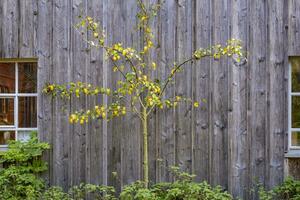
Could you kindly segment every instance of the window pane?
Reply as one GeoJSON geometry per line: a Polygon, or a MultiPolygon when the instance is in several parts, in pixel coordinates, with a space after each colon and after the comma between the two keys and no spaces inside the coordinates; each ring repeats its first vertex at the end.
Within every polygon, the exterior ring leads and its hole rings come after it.
{"type": "Polygon", "coordinates": [[[14,99],[12,98],[0,98],[0,126],[7,125],[5,126],[14,125],[14,99]]]}
{"type": "Polygon", "coordinates": [[[11,140],[15,140],[15,132],[13,131],[0,131],[0,145],[4,145],[8,144],[8,141],[11,140]]]}
{"type": "Polygon", "coordinates": [[[291,63],[292,71],[292,92],[300,92],[300,57],[295,57],[290,59],[291,63]]]}
{"type": "Polygon", "coordinates": [[[30,138],[31,132],[33,131],[18,131],[18,139],[19,141],[23,141],[24,142],[29,140],[30,138]]]}
{"type": "Polygon", "coordinates": [[[20,63],[18,64],[19,80],[19,93],[36,93],[37,91],[37,64],[35,63],[20,63]]]}
{"type": "Polygon", "coordinates": [[[18,112],[19,127],[37,127],[37,108],[36,97],[19,97],[19,108],[18,112]]]}
{"type": "Polygon", "coordinates": [[[300,146],[300,132],[292,132],[292,146],[300,146]]]}
{"type": "Polygon", "coordinates": [[[15,64],[13,63],[0,63],[0,93],[14,93],[15,91],[15,64]]]}
{"type": "Polygon", "coordinates": [[[300,128],[300,96],[292,96],[292,128],[300,128]]]}

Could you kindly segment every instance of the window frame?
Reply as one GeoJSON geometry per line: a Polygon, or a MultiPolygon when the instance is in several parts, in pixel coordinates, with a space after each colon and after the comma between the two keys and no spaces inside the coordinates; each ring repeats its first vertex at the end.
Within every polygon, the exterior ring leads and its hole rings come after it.
{"type": "MultiPolygon", "coordinates": [[[[19,93],[19,63],[36,63],[37,67],[37,81],[36,86],[38,90],[38,81],[39,81],[38,76],[38,60],[35,58],[13,59],[15,58],[1,58],[0,60],[0,64],[3,63],[14,63],[15,71],[15,89],[14,93],[0,93],[0,98],[9,98],[13,99],[14,103],[14,125],[0,125],[0,131],[15,131],[15,140],[18,141],[18,132],[23,131],[38,131],[38,124],[34,127],[26,127],[20,128],[19,125],[19,97],[36,97],[36,101],[37,119],[35,120],[38,120],[38,91],[34,93],[19,93]]],[[[3,150],[7,149],[8,144],[0,145],[0,151],[3,150]]]]}

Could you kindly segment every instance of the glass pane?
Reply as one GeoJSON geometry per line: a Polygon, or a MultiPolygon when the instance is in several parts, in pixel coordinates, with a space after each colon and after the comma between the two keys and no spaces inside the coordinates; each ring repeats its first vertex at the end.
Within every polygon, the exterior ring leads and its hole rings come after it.
{"type": "Polygon", "coordinates": [[[13,131],[0,131],[0,145],[4,145],[8,144],[8,141],[11,140],[15,140],[15,132],[13,131]]]}
{"type": "Polygon", "coordinates": [[[0,93],[14,93],[15,91],[15,64],[13,63],[0,63],[0,93]]]}
{"type": "Polygon", "coordinates": [[[300,96],[292,96],[292,128],[300,128],[300,96]]]}
{"type": "Polygon", "coordinates": [[[294,58],[290,58],[292,70],[292,76],[291,74],[292,80],[292,92],[300,92],[300,57],[292,57],[294,58]]]}
{"type": "Polygon", "coordinates": [[[18,64],[19,82],[19,93],[36,93],[37,91],[37,64],[35,63],[20,63],[18,64]]]}
{"type": "Polygon", "coordinates": [[[0,98],[0,126],[7,125],[5,126],[14,125],[14,99],[12,98],[0,98]]]}
{"type": "Polygon", "coordinates": [[[33,128],[37,127],[37,106],[36,97],[19,97],[19,108],[18,112],[19,127],[35,127],[33,128]]]}
{"type": "Polygon", "coordinates": [[[292,132],[292,146],[299,146],[300,148],[300,132],[292,132]]]}
{"type": "Polygon", "coordinates": [[[33,131],[18,131],[18,140],[21,141],[25,142],[29,140],[30,138],[31,132],[33,131]]]}

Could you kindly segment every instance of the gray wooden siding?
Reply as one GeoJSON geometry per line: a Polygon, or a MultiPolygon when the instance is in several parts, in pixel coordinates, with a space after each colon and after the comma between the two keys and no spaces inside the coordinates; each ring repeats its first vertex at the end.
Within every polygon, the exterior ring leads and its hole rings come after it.
{"type": "MultiPolygon", "coordinates": [[[[151,182],[172,180],[167,168],[172,165],[178,165],[184,170],[197,174],[197,181],[207,180],[213,184],[220,184],[235,195],[245,199],[257,199],[256,185],[257,180],[267,187],[274,186],[283,180],[284,151],[286,150],[287,122],[287,64],[289,55],[300,55],[300,1],[293,0],[165,0],[158,16],[152,24],[157,41],[155,50],[150,55],[158,64],[157,76],[165,78],[173,61],[179,61],[190,54],[194,49],[224,42],[232,37],[244,40],[244,47],[248,52],[248,64],[238,66],[229,59],[218,61],[206,59],[196,63],[188,64],[184,72],[176,76],[175,85],[170,86],[167,95],[183,94],[199,100],[206,98],[207,102],[199,109],[195,109],[190,106],[182,105],[175,109],[153,113],[149,121],[150,133],[150,172],[151,182]]],[[[115,87],[118,76],[112,70],[110,63],[104,59],[103,51],[90,48],[72,27],[76,22],[79,14],[91,15],[98,19],[109,34],[107,38],[109,42],[123,41],[127,45],[139,46],[138,35],[131,27],[137,24],[135,16],[138,8],[133,0],[0,0],[0,58],[14,58],[37,57],[39,66],[39,92],[46,82],[82,81],[105,86],[115,87]]],[[[88,98],[66,102],[54,100],[39,93],[38,110],[38,122],[40,138],[52,144],[52,149],[44,156],[49,162],[49,171],[46,177],[51,185],[60,185],[67,189],[70,185],[86,182],[102,184],[112,184],[119,187],[142,177],[141,163],[142,149],[140,133],[140,125],[136,117],[130,115],[112,122],[93,122],[87,126],[68,125],[68,114],[78,109],[109,101],[105,98],[94,99],[88,98]],[[117,178],[113,177],[112,172],[117,172],[117,178]]],[[[148,0],[146,3],[158,1],[148,0]]]]}

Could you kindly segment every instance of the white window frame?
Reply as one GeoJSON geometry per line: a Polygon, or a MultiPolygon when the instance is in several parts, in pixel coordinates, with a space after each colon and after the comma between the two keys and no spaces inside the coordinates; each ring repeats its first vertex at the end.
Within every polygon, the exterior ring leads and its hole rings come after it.
{"type": "MultiPolygon", "coordinates": [[[[18,140],[18,132],[23,131],[38,131],[38,127],[22,128],[20,128],[18,123],[18,119],[19,101],[18,103],[19,97],[34,97],[38,98],[38,94],[36,90],[36,93],[19,93],[19,66],[18,68],[19,63],[34,63],[38,64],[37,59],[33,58],[27,58],[25,59],[0,59],[0,63],[14,63],[15,65],[15,92],[13,93],[0,93],[0,98],[13,98],[14,100],[14,125],[10,125],[6,126],[0,125],[0,131],[15,131],[15,140],[18,140]]],[[[0,145],[0,151],[2,150],[6,150],[8,145],[6,144],[4,145],[0,145]]],[[[38,81],[36,84],[38,85],[38,81]]],[[[37,107],[38,109],[38,105],[36,105],[37,107]]],[[[38,110],[37,108],[37,112],[38,114],[38,110]]]]}
{"type": "MultiPolygon", "coordinates": [[[[292,132],[298,131],[299,132],[300,132],[300,128],[292,128],[292,97],[295,96],[300,96],[300,92],[292,92],[292,65],[290,59],[289,60],[289,68],[288,72],[289,73],[288,94],[288,144],[289,150],[296,150],[300,152],[300,146],[292,146],[292,132]]],[[[300,59],[300,55],[298,58],[300,59]]]]}

